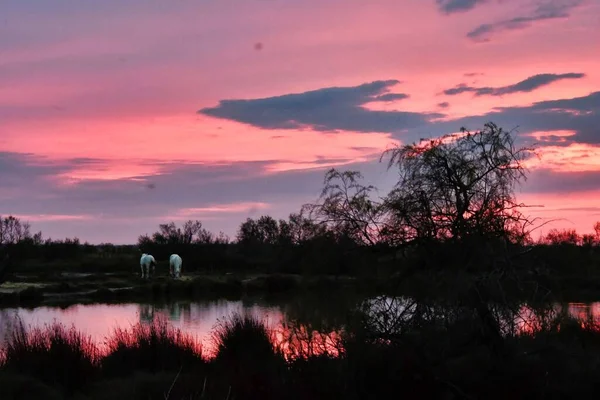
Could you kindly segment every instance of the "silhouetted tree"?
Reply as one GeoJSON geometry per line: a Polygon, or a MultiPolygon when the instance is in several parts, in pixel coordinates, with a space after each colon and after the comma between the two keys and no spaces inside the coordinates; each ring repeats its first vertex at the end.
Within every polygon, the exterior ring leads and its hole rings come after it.
{"type": "MultiPolygon", "coordinates": [[[[194,221],[189,220],[184,223],[182,228],[178,228],[174,222],[159,225],[159,231],[153,233],[151,237],[147,235],[143,235],[138,238],[138,244],[141,248],[149,244],[162,245],[180,245],[203,244],[209,244],[215,242],[216,239],[212,233],[204,228],[199,220],[194,221]]],[[[225,240],[225,236],[221,235],[219,240],[225,240]]]]}
{"type": "Polygon", "coordinates": [[[289,230],[290,239],[292,243],[297,244],[305,243],[318,238],[322,238],[326,237],[328,233],[327,226],[315,222],[300,213],[291,213],[287,222],[289,230]]]}
{"type": "Polygon", "coordinates": [[[565,229],[561,230],[555,229],[551,229],[548,233],[545,238],[545,243],[552,245],[559,245],[563,244],[578,245],[582,243],[582,237],[577,233],[575,229],[565,229]]]}
{"type": "Polygon", "coordinates": [[[19,260],[26,251],[25,247],[40,243],[43,235],[39,232],[32,236],[30,232],[30,223],[22,221],[18,218],[11,215],[3,218],[0,215],[0,282],[19,260]]]}
{"type": "Polygon", "coordinates": [[[257,220],[248,217],[247,220],[240,225],[237,236],[237,242],[248,245],[253,244],[255,245],[260,244],[277,244],[280,239],[280,227],[277,221],[273,218],[269,216],[262,216],[257,220]]]}
{"type": "Polygon", "coordinates": [[[363,178],[359,171],[339,171],[335,169],[330,169],[325,176],[324,182],[325,186],[316,204],[305,204],[302,208],[302,213],[307,215],[312,220],[322,225],[339,237],[346,237],[352,239],[355,243],[373,245],[377,243],[381,235],[381,229],[384,210],[381,203],[376,202],[370,198],[371,192],[375,190],[374,186],[361,185],[359,181],[363,178]]]}
{"type": "Polygon", "coordinates": [[[0,245],[5,245],[16,244],[24,240],[31,238],[30,229],[30,224],[27,222],[23,222],[19,219],[11,215],[7,217],[3,218],[0,215],[0,245]]]}
{"type": "Polygon", "coordinates": [[[526,177],[523,160],[533,153],[533,149],[525,147],[517,149],[510,133],[492,123],[487,123],[483,130],[472,133],[463,128],[459,135],[447,135],[439,139],[421,140],[419,144],[410,144],[388,150],[381,156],[390,155],[388,168],[397,167],[400,178],[386,200],[392,222],[387,226],[395,226],[406,240],[414,239],[463,241],[470,237],[516,239],[522,239],[526,234],[525,230],[531,223],[519,210],[526,205],[516,202],[514,186],[526,177]]]}

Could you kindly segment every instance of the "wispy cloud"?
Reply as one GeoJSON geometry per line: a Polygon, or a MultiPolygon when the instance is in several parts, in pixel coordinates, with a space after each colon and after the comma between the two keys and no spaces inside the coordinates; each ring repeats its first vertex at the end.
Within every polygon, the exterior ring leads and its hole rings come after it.
{"type": "MultiPolygon", "coordinates": [[[[90,215],[76,215],[44,214],[14,214],[13,216],[25,221],[38,222],[64,221],[81,221],[92,220],[98,217],[90,215]]],[[[5,213],[4,216],[10,215],[5,213]]],[[[0,215],[3,215],[1,212],[0,211],[0,215]]]]}
{"type": "Polygon", "coordinates": [[[253,215],[262,210],[266,210],[270,208],[270,204],[262,202],[239,202],[241,203],[214,204],[202,207],[195,207],[179,209],[174,213],[168,216],[166,216],[162,219],[169,220],[207,219],[214,218],[224,214],[240,214],[253,215]]]}
{"type": "Polygon", "coordinates": [[[566,143],[570,138],[572,139],[576,134],[576,132],[571,130],[550,130],[546,131],[537,131],[531,132],[525,135],[536,139],[537,141],[542,142],[551,142],[566,143]]]}
{"type": "Polygon", "coordinates": [[[600,146],[581,143],[571,143],[566,146],[544,146],[538,149],[539,158],[535,157],[528,159],[524,164],[529,168],[547,169],[557,172],[600,172],[600,146]]]}
{"type": "Polygon", "coordinates": [[[571,10],[581,5],[584,0],[546,0],[544,1],[538,1],[536,7],[528,13],[520,16],[495,22],[482,24],[467,33],[467,37],[476,42],[485,42],[490,41],[492,36],[503,31],[520,30],[528,28],[537,22],[556,19],[569,18],[571,10]]]}
{"type": "Polygon", "coordinates": [[[560,80],[571,79],[580,79],[585,77],[585,73],[566,73],[560,74],[544,73],[529,77],[515,84],[501,87],[474,87],[464,84],[460,84],[453,88],[444,90],[443,93],[450,96],[465,93],[472,93],[476,96],[482,96],[486,95],[493,96],[499,96],[523,92],[530,92],[547,85],[560,80]]]}

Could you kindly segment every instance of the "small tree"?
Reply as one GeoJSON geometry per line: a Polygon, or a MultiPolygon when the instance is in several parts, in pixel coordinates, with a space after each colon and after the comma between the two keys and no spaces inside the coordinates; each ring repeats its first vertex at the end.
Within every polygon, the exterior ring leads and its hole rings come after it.
{"type": "Polygon", "coordinates": [[[361,185],[359,181],[363,178],[359,171],[339,171],[331,168],[325,175],[324,188],[316,204],[305,204],[302,208],[302,213],[307,215],[313,221],[324,226],[338,237],[348,237],[358,244],[374,245],[380,240],[384,210],[382,204],[371,199],[370,195],[376,189],[372,186],[361,185]]]}
{"type": "Polygon", "coordinates": [[[27,239],[31,239],[30,228],[30,224],[27,222],[23,222],[19,219],[11,215],[7,217],[3,218],[0,215],[0,245],[7,245],[16,244],[22,241],[27,239]]]}
{"type": "Polygon", "coordinates": [[[280,228],[277,221],[273,218],[269,216],[262,216],[257,220],[248,217],[247,220],[240,225],[237,236],[237,240],[239,243],[250,244],[274,244],[278,243],[280,236],[280,228]]]}
{"type": "Polygon", "coordinates": [[[2,282],[4,277],[14,265],[14,260],[24,256],[27,252],[27,246],[41,244],[42,238],[42,234],[39,232],[32,236],[30,232],[30,223],[22,221],[18,218],[11,215],[3,218],[0,215],[0,282],[2,282]]]}

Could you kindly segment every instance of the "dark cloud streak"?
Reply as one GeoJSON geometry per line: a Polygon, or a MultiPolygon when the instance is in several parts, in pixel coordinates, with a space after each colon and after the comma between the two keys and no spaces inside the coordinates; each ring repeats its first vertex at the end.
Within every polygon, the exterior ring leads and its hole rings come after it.
{"type": "Polygon", "coordinates": [[[485,3],[488,0],[436,0],[437,5],[439,9],[442,13],[447,15],[455,13],[464,12],[468,11],[474,8],[478,5],[485,3]]]}
{"type": "Polygon", "coordinates": [[[571,10],[581,5],[584,0],[548,0],[539,3],[531,13],[506,20],[490,23],[481,24],[467,33],[468,38],[476,42],[487,42],[491,40],[491,36],[503,31],[518,30],[529,28],[535,23],[546,20],[561,19],[569,17],[571,10]]]}
{"type": "Polygon", "coordinates": [[[408,98],[407,94],[387,93],[388,89],[400,82],[396,80],[380,80],[352,87],[333,87],[267,98],[243,100],[221,100],[216,107],[200,109],[199,113],[214,117],[227,119],[252,125],[264,129],[298,129],[308,126],[317,131],[333,131],[344,130],[360,132],[393,132],[403,129],[420,126],[432,119],[442,117],[440,113],[422,113],[398,111],[375,111],[367,109],[362,106],[372,102],[398,100],[408,98]]]}
{"type": "Polygon", "coordinates": [[[451,96],[469,92],[474,93],[475,96],[483,96],[487,95],[492,96],[499,96],[521,92],[530,92],[557,81],[567,79],[580,79],[586,76],[584,73],[569,73],[559,74],[545,73],[543,74],[538,74],[527,78],[515,84],[502,87],[474,87],[461,84],[453,88],[445,90],[443,93],[451,96]]]}

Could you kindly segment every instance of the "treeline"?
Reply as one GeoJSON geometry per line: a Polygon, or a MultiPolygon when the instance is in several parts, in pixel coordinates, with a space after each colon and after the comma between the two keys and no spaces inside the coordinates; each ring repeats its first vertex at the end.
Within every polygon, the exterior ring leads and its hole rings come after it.
{"type": "Polygon", "coordinates": [[[473,133],[463,129],[457,134],[388,149],[381,156],[388,159],[388,168],[396,171],[398,179],[391,191],[383,197],[375,197],[376,188],[362,183],[362,175],[356,171],[329,170],[325,175],[323,191],[315,203],[304,205],[285,220],[264,216],[242,222],[233,241],[223,233],[215,234],[205,229],[200,221],[187,221],[180,228],[173,222],[159,225],[159,230],[153,234],[140,236],[136,246],[91,245],[81,244],[77,238],[61,240],[42,239],[42,233],[30,234],[28,225],[13,217],[4,218],[0,234],[0,248],[11,250],[20,259],[36,258],[45,260],[70,259],[94,255],[95,261],[128,256],[130,262],[144,252],[153,254],[159,262],[173,253],[181,254],[186,269],[219,270],[251,269],[272,272],[355,274],[364,272],[371,273],[385,264],[394,268],[399,263],[425,268],[453,267],[470,270],[512,268],[513,260],[528,250],[548,246],[576,246],[588,249],[600,245],[600,221],[594,226],[595,234],[580,235],[574,230],[551,230],[543,237],[534,240],[535,230],[545,226],[524,214],[527,205],[517,202],[514,187],[527,177],[524,160],[535,155],[535,148],[515,148],[513,134],[489,122],[482,130],[473,133]]]}

